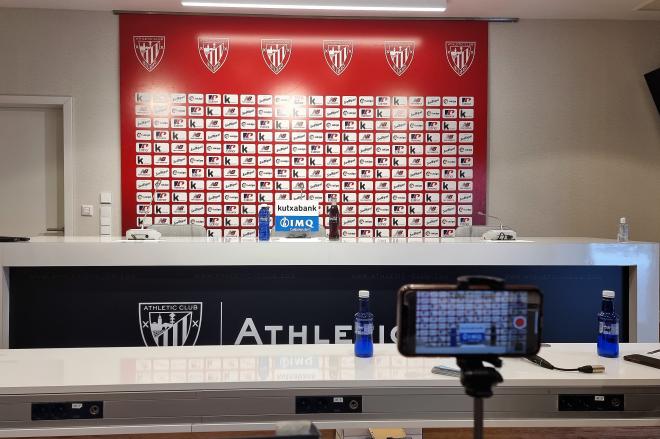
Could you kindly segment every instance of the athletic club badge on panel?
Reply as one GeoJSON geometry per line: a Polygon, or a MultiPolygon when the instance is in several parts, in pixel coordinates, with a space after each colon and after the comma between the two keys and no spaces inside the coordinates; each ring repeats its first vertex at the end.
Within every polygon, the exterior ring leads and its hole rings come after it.
{"type": "Polygon", "coordinates": [[[196,344],[202,321],[202,302],[169,302],[157,303],[151,302],[149,303],[139,303],[139,320],[142,336],[145,346],[192,346],[196,344]]]}
{"type": "Polygon", "coordinates": [[[165,36],[133,36],[134,51],[139,61],[146,70],[150,72],[154,70],[163,58],[165,47],[165,36]]]}
{"type": "Polygon", "coordinates": [[[228,57],[229,47],[229,39],[225,38],[204,38],[200,37],[198,40],[198,51],[203,63],[212,73],[216,73],[222,66],[228,57]]]}
{"type": "Polygon", "coordinates": [[[476,50],[476,42],[468,42],[448,41],[445,42],[446,56],[449,64],[457,75],[461,76],[468,71],[474,59],[476,50]]]}
{"type": "Polygon", "coordinates": [[[398,76],[402,76],[412,63],[415,49],[415,43],[411,41],[385,41],[384,44],[385,57],[389,65],[398,76]]]}
{"type": "Polygon", "coordinates": [[[341,75],[346,69],[350,63],[353,53],[353,41],[337,40],[324,40],[323,45],[323,54],[328,65],[336,75],[341,75]]]}
{"type": "Polygon", "coordinates": [[[265,39],[261,41],[261,50],[263,58],[266,64],[275,74],[279,74],[286,66],[290,59],[292,50],[292,40],[283,40],[265,39]]]}

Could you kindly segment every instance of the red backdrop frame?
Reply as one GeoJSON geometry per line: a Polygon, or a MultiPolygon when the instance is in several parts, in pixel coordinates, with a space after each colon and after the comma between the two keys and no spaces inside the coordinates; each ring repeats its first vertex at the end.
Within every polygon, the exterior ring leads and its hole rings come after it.
{"type": "MultiPolygon", "coordinates": [[[[472,189],[462,193],[472,193],[470,214],[409,213],[410,206],[425,206],[430,203],[385,203],[380,205],[406,205],[407,217],[438,217],[438,226],[414,226],[408,221],[403,229],[415,236],[434,236],[433,230],[449,232],[457,225],[459,216],[481,225],[484,220],[475,213],[486,208],[487,136],[488,28],[485,22],[453,22],[426,20],[369,20],[156,15],[126,14],[120,16],[120,77],[122,164],[122,231],[136,226],[148,203],[136,200],[138,180],[154,180],[159,178],[136,176],[138,156],[175,155],[171,153],[137,153],[136,93],[148,93],[151,97],[173,93],[329,96],[406,96],[473,97],[473,151],[470,166],[463,167],[453,162],[463,157],[457,153],[435,156],[449,159],[445,168],[442,161],[438,169],[454,170],[454,179],[438,178],[438,184],[447,181],[462,182],[458,174],[463,169],[472,169],[472,189]],[[223,64],[214,74],[205,66],[198,51],[198,37],[229,38],[229,52],[223,64]],[[286,66],[276,75],[265,63],[260,48],[262,39],[286,39],[292,42],[291,54],[286,66]],[[324,58],[323,40],[349,40],[353,42],[353,53],[350,63],[340,75],[333,72],[324,58]],[[384,48],[384,41],[415,41],[414,56],[403,74],[399,75],[387,63],[384,48]],[[160,62],[150,71],[143,66],[134,46],[135,36],[165,36],[160,62]],[[473,59],[467,70],[459,75],[446,50],[448,42],[474,42],[473,59]],[[454,225],[440,225],[444,218],[454,217],[454,225]]],[[[252,234],[256,225],[245,219],[245,225],[226,227],[223,218],[257,216],[251,212],[241,216],[242,205],[259,204],[258,200],[248,203],[220,202],[217,207],[222,213],[207,214],[208,203],[204,199],[204,215],[175,214],[160,215],[172,219],[200,216],[208,227],[207,217],[218,217],[221,221],[216,230],[227,230],[231,234],[252,234]]],[[[344,228],[349,236],[380,236],[395,235],[391,220],[398,215],[390,210],[389,214],[354,214],[356,226],[344,228]],[[376,226],[376,217],[390,218],[389,226],[376,226]],[[366,226],[356,225],[366,217],[366,226]]],[[[174,207],[171,189],[158,189],[171,198],[160,204],[174,207]]],[[[452,203],[434,203],[440,213],[445,207],[450,213],[452,203]]],[[[426,192],[407,188],[405,194],[426,192]]],[[[392,155],[388,155],[391,164],[383,168],[393,170],[392,155]]],[[[373,171],[379,169],[375,163],[367,168],[373,171]]],[[[183,167],[189,172],[192,166],[186,163],[183,167]]],[[[362,181],[359,177],[349,179],[358,183],[362,181]]],[[[297,191],[292,188],[286,192],[295,195],[297,191]]],[[[148,219],[159,216],[148,212],[148,219]]],[[[174,169],[170,161],[164,168],[174,169]]],[[[359,191],[349,186],[348,193],[359,191]]],[[[345,154],[337,154],[340,163],[345,154]]],[[[158,165],[148,165],[153,172],[158,165]]],[[[288,178],[288,183],[295,183],[296,179],[288,178]]],[[[187,201],[183,204],[189,207],[194,203],[187,201]]],[[[201,154],[204,160],[212,154],[201,154]]],[[[357,212],[362,204],[355,202],[357,212]]],[[[454,127],[455,135],[462,134],[454,127]]],[[[371,157],[379,157],[372,150],[371,157]]],[[[278,181],[275,175],[269,180],[278,181]]]]}

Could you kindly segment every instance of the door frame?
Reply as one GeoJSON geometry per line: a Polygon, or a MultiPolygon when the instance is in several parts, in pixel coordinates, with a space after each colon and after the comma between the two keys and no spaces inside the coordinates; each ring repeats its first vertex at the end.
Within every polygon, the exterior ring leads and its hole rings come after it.
{"type": "Polygon", "coordinates": [[[75,176],[73,138],[73,98],[69,96],[48,96],[26,95],[0,95],[0,108],[4,109],[19,108],[53,108],[62,110],[63,155],[63,181],[64,236],[70,236],[75,235],[75,176]]]}

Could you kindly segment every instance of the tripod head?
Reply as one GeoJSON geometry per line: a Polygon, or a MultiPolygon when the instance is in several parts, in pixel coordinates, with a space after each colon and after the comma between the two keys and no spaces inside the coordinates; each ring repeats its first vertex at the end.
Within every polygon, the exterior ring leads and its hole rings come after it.
{"type": "Polygon", "coordinates": [[[461,383],[464,387],[467,395],[476,398],[487,398],[493,395],[492,387],[503,381],[502,375],[495,369],[501,367],[502,363],[501,359],[495,356],[485,356],[483,357],[457,357],[457,363],[461,371],[461,383]],[[484,362],[492,364],[494,367],[484,366],[484,362]]]}
{"type": "MultiPolygon", "coordinates": [[[[485,355],[476,357],[472,356],[457,357],[457,363],[461,371],[461,383],[464,387],[467,395],[476,398],[487,398],[493,395],[492,387],[503,381],[501,374],[495,369],[502,366],[502,362],[499,357],[492,355],[485,355]],[[495,368],[484,365],[484,362],[493,365],[495,368]]],[[[484,285],[495,290],[500,290],[505,288],[505,283],[503,279],[495,277],[483,276],[462,276],[457,279],[458,288],[469,289],[477,285],[484,285]]]]}

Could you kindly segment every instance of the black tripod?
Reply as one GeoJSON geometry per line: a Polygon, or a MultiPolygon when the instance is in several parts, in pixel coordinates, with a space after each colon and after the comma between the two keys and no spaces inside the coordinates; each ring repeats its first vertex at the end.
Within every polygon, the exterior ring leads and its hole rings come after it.
{"type": "Polygon", "coordinates": [[[485,356],[481,357],[457,357],[457,363],[461,370],[461,383],[464,387],[467,395],[473,397],[474,425],[474,439],[483,439],[483,427],[484,415],[483,398],[490,398],[493,394],[492,387],[497,384],[502,382],[503,378],[495,368],[486,366],[482,363],[489,363],[498,368],[502,365],[501,359],[496,356],[485,356]]]}
{"type": "MultiPolygon", "coordinates": [[[[497,384],[504,380],[496,369],[502,366],[502,362],[499,357],[491,355],[466,357],[457,357],[457,363],[461,371],[461,384],[465,387],[466,394],[474,398],[474,439],[483,439],[483,420],[484,416],[483,399],[493,396],[492,387],[497,384]],[[484,362],[492,364],[495,368],[483,365],[484,362]]],[[[485,285],[496,290],[504,289],[505,283],[503,279],[495,277],[483,276],[462,276],[457,278],[457,288],[462,289],[469,289],[473,286],[478,285],[485,285]]]]}

